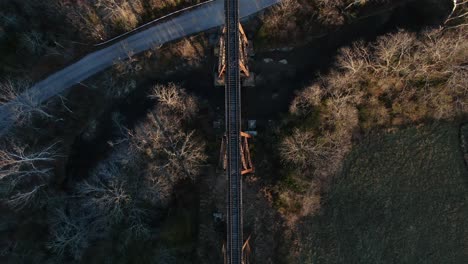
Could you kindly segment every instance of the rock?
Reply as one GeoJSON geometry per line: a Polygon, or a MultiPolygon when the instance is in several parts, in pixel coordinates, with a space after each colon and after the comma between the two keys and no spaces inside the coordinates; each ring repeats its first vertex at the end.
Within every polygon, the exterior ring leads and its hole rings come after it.
{"type": "Polygon", "coordinates": [[[262,60],[266,63],[270,63],[273,62],[273,59],[269,58],[265,58],[262,60]]]}
{"type": "Polygon", "coordinates": [[[222,213],[216,212],[214,213],[213,214],[213,218],[214,222],[218,222],[222,221],[222,217],[223,217],[222,213]]]}
{"type": "Polygon", "coordinates": [[[261,83],[264,79],[262,75],[256,75],[255,81],[257,82],[255,83],[261,83]]]}
{"type": "Polygon", "coordinates": [[[219,120],[215,121],[213,121],[213,128],[216,129],[220,129],[221,127],[221,121],[219,120]]]}
{"type": "Polygon", "coordinates": [[[95,118],[88,123],[88,124],[82,135],[81,135],[84,140],[89,142],[90,141],[94,139],[97,133],[98,123],[98,122],[95,118]]]}
{"type": "Polygon", "coordinates": [[[256,128],[256,120],[248,120],[248,129],[251,130],[255,130],[256,128]]]}
{"type": "Polygon", "coordinates": [[[293,50],[293,47],[285,47],[278,49],[283,52],[288,52],[293,50]]]}
{"type": "Polygon", "coordinates": [[[218,44],[218,42],[219,36],[216,34],[210,34],[208,38],[209,45],[214,45],[218,44]]]}

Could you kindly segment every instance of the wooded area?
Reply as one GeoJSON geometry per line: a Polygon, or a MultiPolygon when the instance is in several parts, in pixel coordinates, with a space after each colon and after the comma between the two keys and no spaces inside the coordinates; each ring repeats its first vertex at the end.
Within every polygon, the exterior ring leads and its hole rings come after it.
{"type": "MultiPolygon", "coordinates": [[[[463,232],[467,198],[465,194],[466,155],[460,145],[468,136],[459,127],[468,120],[468,63],[467,22],[468,2],[459,0],[420,0],[416,1],[352,0],[321,1],[285,0],[245,25],[248,37],[253,39],[257,55],[250,59],[253,71],[259,71],[258,86],[244,92],[261,99],[261,106],[246,105],[247,110],[272,107],[284,96],[284,109],[272,116],[258,115],[258,136],[252,139],[251,149],[256,171],[244,179],[245,226],[250,235],[255,263],[389,263],[393,262],[463,263],[466,245],[463,232]],[[388,22],[360,40],[320,38],[333,32],[338,35],[350,31],[338,30],[384,13],[388,22]],[[414,18],[432,20],[423,27],[396,28],[389,18],[394,10],[402,6],[404,16],[419,2],[439,15],[425,17],[423,10],[414,18]],[[301,67],[323,50],[333,63],[301,67]],[[285,84],[284,94],[278,92],[274,82],[285,84]],[[305,53],[311,42],[318,53],[305,53]],[[257,88],[269,94],[254,95],[257,88]],[[271,77],[266,69],[271,66],[274,70],[271,77]]],[[[222,171],[217,168],[223,127],[223,91],[212,87],[214,31],[155,47],[137,55],[130,51],[110,68],[41,104],[24,92],[36,81],[95,49],[92,45],[132,29],[146,22],[199,1],[121,0],[20,1],[6,0],[0,3],[0,106],[8,106],[16,121],[10,133],[0,139],[0,263],[153,263],[205,263],[220,258],[223,234],[224,190],[220,187],[222,171]],[[205,259],[202,254],[214,254],[205,259]]]]}

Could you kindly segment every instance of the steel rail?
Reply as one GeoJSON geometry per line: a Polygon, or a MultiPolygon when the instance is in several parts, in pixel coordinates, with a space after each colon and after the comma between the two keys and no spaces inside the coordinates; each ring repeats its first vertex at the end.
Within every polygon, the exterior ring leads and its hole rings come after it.
{"type": "Polygon", "coordinates": [[[241,109],[241,97],[239,65],[239,4],[238,0],[225,0],[226,51],[226,59],[225,104],[227,147],[227,166],[226,171],[228,184],[227,189],[227,260],[228,264],[242,264],[243,227],[242,229],[242,185],[240,155],[241,109]]]}

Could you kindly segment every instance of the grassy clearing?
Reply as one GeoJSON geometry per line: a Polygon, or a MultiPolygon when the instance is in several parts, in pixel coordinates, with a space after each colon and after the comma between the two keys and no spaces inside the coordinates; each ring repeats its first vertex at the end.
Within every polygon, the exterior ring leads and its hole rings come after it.
{"type": "Polygon", "coordinates": [[[346,160],[342,175],[338,176],[329,193],[324,215],[307,220],[303,223],[314,230],[308,234],[316,237],[303,240],[310,242],[311,250],[306,250],[301,259],[322,263],[464,263],[468,257],[468,230],[467,226],[468,212],[467,204],[468,176],[460,146],[458,126],[449,124],[440,124],[427,127],[406,129],[392,134],[378,135],[371,137],[352,150],[346,160]]]}

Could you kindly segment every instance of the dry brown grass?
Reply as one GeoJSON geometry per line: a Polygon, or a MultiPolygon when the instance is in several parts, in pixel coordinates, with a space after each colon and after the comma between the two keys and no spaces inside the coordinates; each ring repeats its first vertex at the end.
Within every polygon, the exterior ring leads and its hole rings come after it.
{"type": "Polygon", "coordinates": [[[322,216],[304,218],[299,230],[301,245],[297,261],[306,259],[308,263],[457,263],[462,263],[466,260],[467,234],[466,222],[467,212],[466,177],[467,173],[459,147],[458,126],[449,124],[439,124],[426,127],[406,129],[395,133],[383,134],[366,139],[349,154],[343,172],[336,180],[326,198],[322,216]]]}

